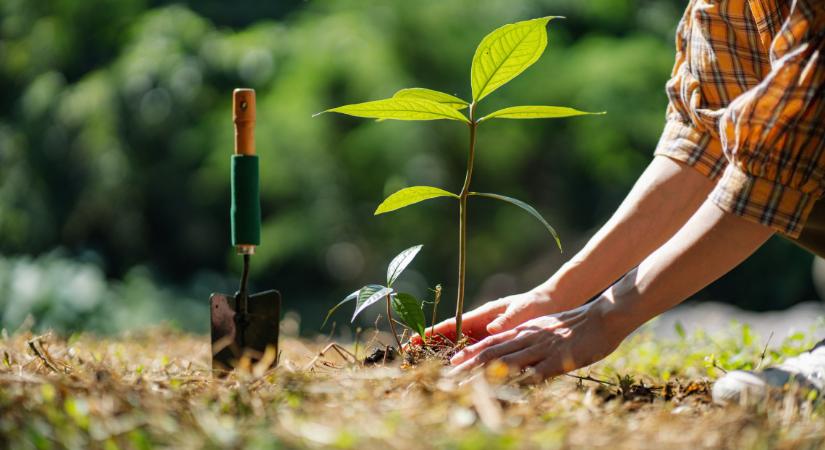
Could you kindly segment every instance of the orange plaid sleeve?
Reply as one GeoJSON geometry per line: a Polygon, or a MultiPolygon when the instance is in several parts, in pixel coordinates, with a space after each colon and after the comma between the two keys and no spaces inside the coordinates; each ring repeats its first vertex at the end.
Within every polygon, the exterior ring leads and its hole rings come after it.
{"type": "Polygon", "coordinates": [[[719,179],[729,162],[723,153],[718,131],[718,120],[731,100],[757,85],[763,74],[769,67],[768,57],[760,50],[755,38],[756,30],[750,9],[745,1],[691,0],[676,30],[676,57],[671,77],[666,86],[666,91],[669,101],[666,116],[666,124],[655,153],[684,163],[714,180],[719,179]]]}
{"type": "Polygon", "coordinates": [[[814,203],[825,191],[825,60],[825,0],[691,0],[678,26],[676,37],[676,60],[672,76],[666,87],[669,100],[666,124],[655,153],[683,162],[718,182],[709,198],[724,210],[761,223],[791,237],[798,236],[814,203]]]}
{"type": "Polygon", "coordinates": [[[816,200],[822,196],[825,187],[825,0],[794,0],[787,11],[765,0],[750,0],[760,41],[770,45],[771,70],[759,84],[732,101],[720,118],[720,137],[725,154],[730,162],[710,198],[724,210],[761,223],[793,238],[798,237],[816,200]]]}

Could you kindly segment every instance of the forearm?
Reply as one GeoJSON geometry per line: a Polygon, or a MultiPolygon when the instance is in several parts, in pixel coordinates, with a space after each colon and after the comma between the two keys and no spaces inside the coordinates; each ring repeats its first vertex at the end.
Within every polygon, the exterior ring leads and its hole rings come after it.
{"type": "Polygon", "coordinates": [[[693,169],[666,157],[657,156],[640,177],[626,198],[611,218],[590,240],[584,248],[580,251],[546,282],[534,290],[548,296],[554,304],[565,309],[579,306],[605,289],[664,243],[680,229],[706,198],[713,186],[710,180],[693,169]]]}
{"type": "Polygon", "coordinates": [[[736,266],[763,244],[773,233],[769,228],[723,211],[708,199],[693,217],[665,244],[648,257],[635,269],[626,275],[610,289],[599,301],[605,301],[609,309],[610,322],[619,326],[624,333],[628,333],[650,319],[681,302],[736,266]]]}
{"type": "Polygon", "coordinates": [[[532,367],[539,379],[564,373],[590,364],[601,359],[614,350],[630,332],[646,321],[694,293],[738,264],[769,238],[772,232],[769,228],[737,216],[725,213],[710,201],[705,201],[699,209],[674,236],[593,302],[578,308],[554,314],[535,317],[515,327],[491,335],[457,353],[451,360],[456,372],[464,371],[496,359],[508,366],[517,368],[532,367]]]}

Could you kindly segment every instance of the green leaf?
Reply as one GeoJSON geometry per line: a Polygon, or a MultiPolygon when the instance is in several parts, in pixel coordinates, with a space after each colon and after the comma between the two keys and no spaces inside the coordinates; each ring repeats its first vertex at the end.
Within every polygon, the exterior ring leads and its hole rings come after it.
{"type": "Polygon", "coordinates": [[[412,261],[424,245],[416,245],[405,250],[400,253],[392,260],[388,266],[387,275],[387,286],[391,286],[398,277],[412,261]]]}
{"type": "Polygon", "coordinates": [[[677,320],[674,324],[674,328],[681,340],[685,340],[687,336],[685,329],[683,325],[680,321],[677,320]]]}
{"type": "Polygon", "coordinates": [[[498,194],[471,192],[470,195],[475,196],[487,197],[507,202],[517,206],[528,212],[542,223],[552,235],[561,252],[562,248],[558,234],[555,230],[541,215],[535,208],[520,200],[498,194]]]}
{"type": "Polygon", "coordinates": [[[471,81],[473,101],[477,102],[517,76],[538,60],[547,45],[546,25],[553,17],[549,16],[505,25],[493,31],[484,38],[476,49],[471,68],[471,81]]]}
{"type": "Polygon", "coordinates": [[[469,106],[469,103],[464,100],[452,95],[438,91],[425,88],[408,88],[397,91],[393,96],[393,98],[411,98],[427,100],[442,104],[458,110],[461,110],[469,106]]]}
{"type": "Polygon", "coordinates": [[[426,324],[423,310],[419,302],[412,295],[404,293],[392,294],[391,304],[394,311],[405,325],[416,332],[421,336],[425,336],[425,330],[426,324]]]}
{"type": "Polygon", "coordinates": [[[462,121],[469,123],[468,118],[454,108],[433,101],[416,98],[391,98],[348,105],[329,109],[323,112],[334,112],[359,117],[382,119],[407,120],[434,120],[445,119],[462,121]]]}
{"type": "Polygon", "coordinates": [[[547,106],[515,106],[502,109],[489,114],[478,121],[479,122],[494,118],[509,119],[536,119],[559,118],[586,115],[602,115],[606,112],[586,112],[567,107],[547,106]]]}
{"type": "Polygon", "coordinates": [[[349,295],[329,310],[327,315],[321,327],[323,328],[333,313],[340,307],[346,303],[354,299],[359,295],[360,289],[359,289],[349,295]]]}
{"type": "Polygon", "coordinates": [[[366,285],[359,291],[356,305],[356,309],[352,317],[352,321],[365,309],[393,292],[391,288],[379,285],[366,285]]]}
{"type": "Polygon", "coordinates": [[[458,195],[439,188],[427,186],[414,186],[399,190],[388,197],[378,206],[373,215],[377,215],[396,210],[428,199],[440,197],[448,197],[459,198],[458,195]]]}

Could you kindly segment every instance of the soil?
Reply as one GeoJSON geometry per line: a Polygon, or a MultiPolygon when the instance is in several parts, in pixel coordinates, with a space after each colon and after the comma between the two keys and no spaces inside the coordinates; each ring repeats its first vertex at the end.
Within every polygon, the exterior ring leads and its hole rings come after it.
{"type": "MultiPolygon", "coordinates": [[[[368,365],[360,363],[369,350],[380,345],[360,345],[356,360],[343,351],[318,352],[331,347],[326,340],[284,339],[279,367],[271,370],[249,365],[223,379],[210,377],[208,338],[161,329],[112,338],[83,335],[68,337],[22,333],[0,340],[0,441],[10,448],[356,448],[360,449],[495,448],[811,448],[825,446],[825,426],[821,405],[792,395],[754,407],[713,405],[709,393],[713,374],[701,355],[721,351],[704,340],[670,342],[649,335],[633,337],[605,362],[531,387],[496,364],[463,378],[445,377],[444,354],[435,349],[405,352],[405,358],[368,365]]],[[[744,358],[758,358],[762,342],[746,348],[732,342],[725,348],[744,358]]]]}

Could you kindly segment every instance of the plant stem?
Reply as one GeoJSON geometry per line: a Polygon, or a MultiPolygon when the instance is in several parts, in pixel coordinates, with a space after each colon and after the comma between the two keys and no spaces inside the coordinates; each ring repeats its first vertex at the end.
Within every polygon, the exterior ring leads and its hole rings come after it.
{"type": "Polygon", "coordinates": [[[441,290],[442,289],[440,284],[437,284],[435,290],[434,297],[434,301],[432,311],[432,319],[431,324],[430,339],[433,339],[435,336],[435,332],[434,332],[437,315],[437,310],[439,302],[440,302],[441,290]]]}
{"type": "Polygon", "coordinates": [[[391,313],[391,298],[389,293],[386,297],[387,319],[390,325],[391,331],[396,341],[398,348],[399,354],[403,354],[403,349],[394,325],[391,313]]]}
{"type": "Polygon", "coordinates": [[[458,285],[455,321],[456,319],[456,344],[462,339],[462,319],[465,289],[466,259],[466,239],[467,217],[467,201],[470,191],[469,191],[472,178],[476,139],[476,133],[477,123],[474,118],[476,103],[470,104],[469,119],[469,145],[466,174],[464,183],[459,198],[460,207],[459,216],[459,264],[458,285]]]}

